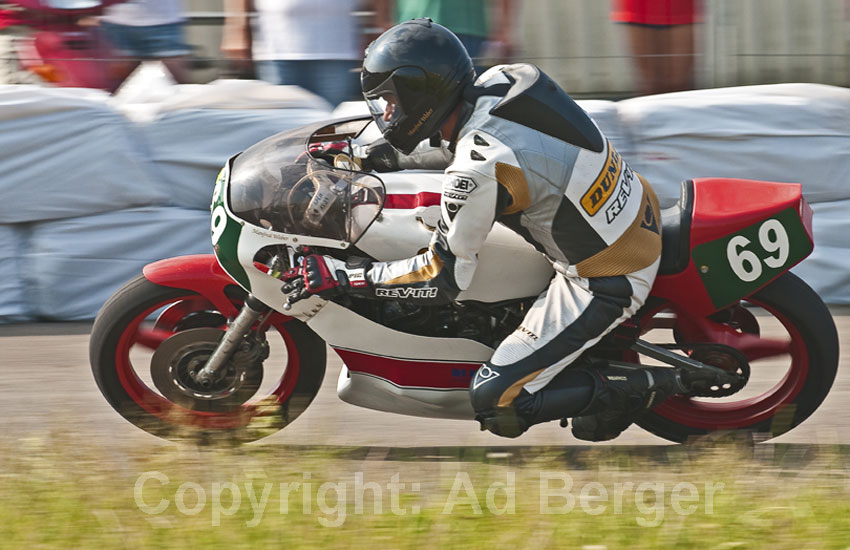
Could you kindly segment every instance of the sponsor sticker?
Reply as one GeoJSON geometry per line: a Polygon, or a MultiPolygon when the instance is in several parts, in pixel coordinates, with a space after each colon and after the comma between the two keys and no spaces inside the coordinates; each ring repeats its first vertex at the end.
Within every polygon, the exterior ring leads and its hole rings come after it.
{"type": "Polygon", "coordinates": [[[519,326],[515,329],[519,332],[524,334],[533,340],[538,340],[538,336],[532,331],[525,327],[521,325],[519,326]]]}
{"type": "Polygon", "coordinates": [[[400,287],[402,288],[381,289],[383,288],[376,289],[376,296],[385,298],[408,299],[431,299],[436,297],[438,293],[438,288],[422,288],[400,287]]]}
{"type": "Polygon", "coordinates": [[[626,168],[623,180],[618,193],[614,201],[610,204],[606,210],[606,220],[610,225],[625,208],[631,194],[633,175],[630,169],[626,168]]]}
{"type": "Polygon", "coordinates": [[[609,143],[607,160],[601,172],[593,183],[583,196],[581,200],[581,204],[584,210],[591,216],[595,215],[603,205],[612,195],[616,187],[623,169],[623,163],[622,158],[609,143]]]}
{"type": "Polygon", "coordinates": [[[368,286],[365,275],[365,269],[360,268],[358,269],[352,270],[347,273],[349,284],[352,288],[363,288],[368,286]]]}
{"type": "Polygon", "coordinates": [[[457,176],[454,176],[444,183],[443,196],[446,198],[457,200],[466,200],[470,194],[478,187],[475,181],[470,178],[457,176]]]}

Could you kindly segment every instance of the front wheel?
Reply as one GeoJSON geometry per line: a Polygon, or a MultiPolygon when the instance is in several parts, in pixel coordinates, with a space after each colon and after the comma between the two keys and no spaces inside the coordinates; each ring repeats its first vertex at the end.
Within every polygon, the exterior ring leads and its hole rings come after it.
{"type": "MultiPolygon", "coordinates": [[[[719,431],[753,434],[755,439],[766,439],[785,433],[807,419],[824,401],[836,376],[838,364],[838,334],[831,314],[818,295],[803,281],[791,273],[785,273],[749,298],[707,318],[694,318],[672,304],[662,304],[650,309],[640,322],[645,331],[654,326],[672,329],[669,336],[658,341],[677,346],[700,360],[731,370],[740,369],[748,371],[749,380],[742,390],[721,398],[697,398],[673,397],[641,418],[637,424],[656,435],[677,442],[719,431]]],[[[664,332],[654,330],[645,336],[649,339],[664,332]]]]}
{"type": "Polygon", "coordinates": [[[300,321],[274,313],[259,327],[264,347],[270,348],[235,376],[221,381],[231,393],[224,399],[213,399],[229,392],[221,390],[218,395],[180,386],[182,380],[189,383],[184,371],[194,364],[203,364],[226,329],[226,318],[206,299],[191,290],[159,286],[140,275],[123,286],[104,304],[93,325],[90,343],[90,362],[97,385],[112,407],[126,419],[149,433],[168,439],[181,439],[220,434],[242,441],[256,440],[280,430],[302,413],[317,394],[324,376],[327,350],[322,339],[300,321]],[[175,389],[169,389],[161,382],[164,361],[174,374],[175,389]],[[195,398],[174,399],[180,391],[195,398]]]}

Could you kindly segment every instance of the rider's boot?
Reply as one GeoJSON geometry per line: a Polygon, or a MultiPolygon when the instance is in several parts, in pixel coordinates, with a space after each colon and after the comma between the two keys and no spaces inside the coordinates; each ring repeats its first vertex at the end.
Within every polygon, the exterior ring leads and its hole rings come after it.
{"type": "Polygon", "coordinates": [[[543,388],[533,394],[522,388],[510,406],[494,406],[507,387],[515,382],[512,378],[499,385],[501,374],[484,378],[492,382],[472,384],[471,400],[482,429],[504,437],[516,438],[533,425],[559,419],[564,427],[568,418],[575,418],[572,431],[576,437],[598,441],[614,438],[626,428],[642,413],[676,393],[685,393],[687,389],[682,381],[679,369],[667,368],[623,368],[583,364],[581,368],[567,368],[560,372],[543,388]]]}
{"type": "Polygon", "coordinates": [[[662,367],[628,368],[610,366],[586,371],[593,375],[596,383],[592,399],[585,409],[576,415],[572,422],[572,433],[576,438],[589,441],[605,441],[615,438],[645,413],[674,394],[688,393],[688,386],[683,380],[681,369],[662,367]]]}
{"type": "MultiPolygon", "coordinates": [[[[534,424],[567,418],[585,409],[592,398],[595,385],[592,375],[583,369],[565,369],[541,390],[533,394],[524,389],[521,390],[510,407],[478,408],[476,418],[481,424],[482,429],[490,431],[500,436],[513,438],[520,435],[534,424]]],[[[478,395],[473,394],[473,403],[475,406],[478,395]]]]}

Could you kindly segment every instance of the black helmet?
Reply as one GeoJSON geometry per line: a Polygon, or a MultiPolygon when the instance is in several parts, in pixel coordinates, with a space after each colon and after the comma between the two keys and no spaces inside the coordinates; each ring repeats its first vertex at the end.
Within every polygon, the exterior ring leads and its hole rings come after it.
{"type": "Polygon", "coordinates": [[[435,134],[460,100],[464,87],[474,82],[475,73],[470,56],[458,38],[448,29],[427,19],[415,19],[397,25],[383,33],[367,49],[361,74],[362,90],[371,112],[387,141],[404,154],[409,154],[417,144],[435,134]],[[395,105],[387,113],[389,121],[383,119],[387,103],[395,105]]]}

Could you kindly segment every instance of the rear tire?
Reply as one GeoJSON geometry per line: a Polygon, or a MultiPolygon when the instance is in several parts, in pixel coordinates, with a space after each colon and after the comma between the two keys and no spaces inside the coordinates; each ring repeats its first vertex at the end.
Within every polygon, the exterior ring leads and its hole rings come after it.
{"type": "Polygon", "coordinates": [[[285,427],[304,411],[318,392],[324,376],[326,361],[326,349],[324,341],[302,322],[274,313],[269,321],[268,335],[279,334],[286,348],[287,362],[284,371],[274,390],[267,395],[244,404],[238,410],[225,413],[213,413],[189,410],[168,401],[140,378],[129,353],[134,346],[155,349],[171,335],[198,325],[218,328],[224,333],[223,316],[207,301],[191,290],[160,286],[147,280],[144,276],[139,276],[122,286],[102,307],[94,323],[90,340],[90,360],[93,374],[98,387],[112,407],[127,420],[146,431],[163,438],[175,440],[221,435],[244,442],[265,437],[285,427]],[[183,317],[175,322],[170,319],[171,332],[151,329],[150,314],[170,305],[183,317]]]}
{"type": "MultiPolygon", "coordinates": [[[[641,418],[636,424],[654,434],[674,442],[683,442],[717,431],[743,434],[755,440],[765,440],[789,431],[807,419],[824,402],[837,373],[839,348],[837,331],[830,312],[815,291],[794,274],[785,273],[746,300],[764,309],[783,325],[789,334],[788,351],[791,360],[790,367],[784,378],[769,391],[757,397],[720,406],[679,397],[672,398],[641,418]]],[[[753,342],[762,337],[749,327],[738,327],[739,331],[753,342]]]]}

